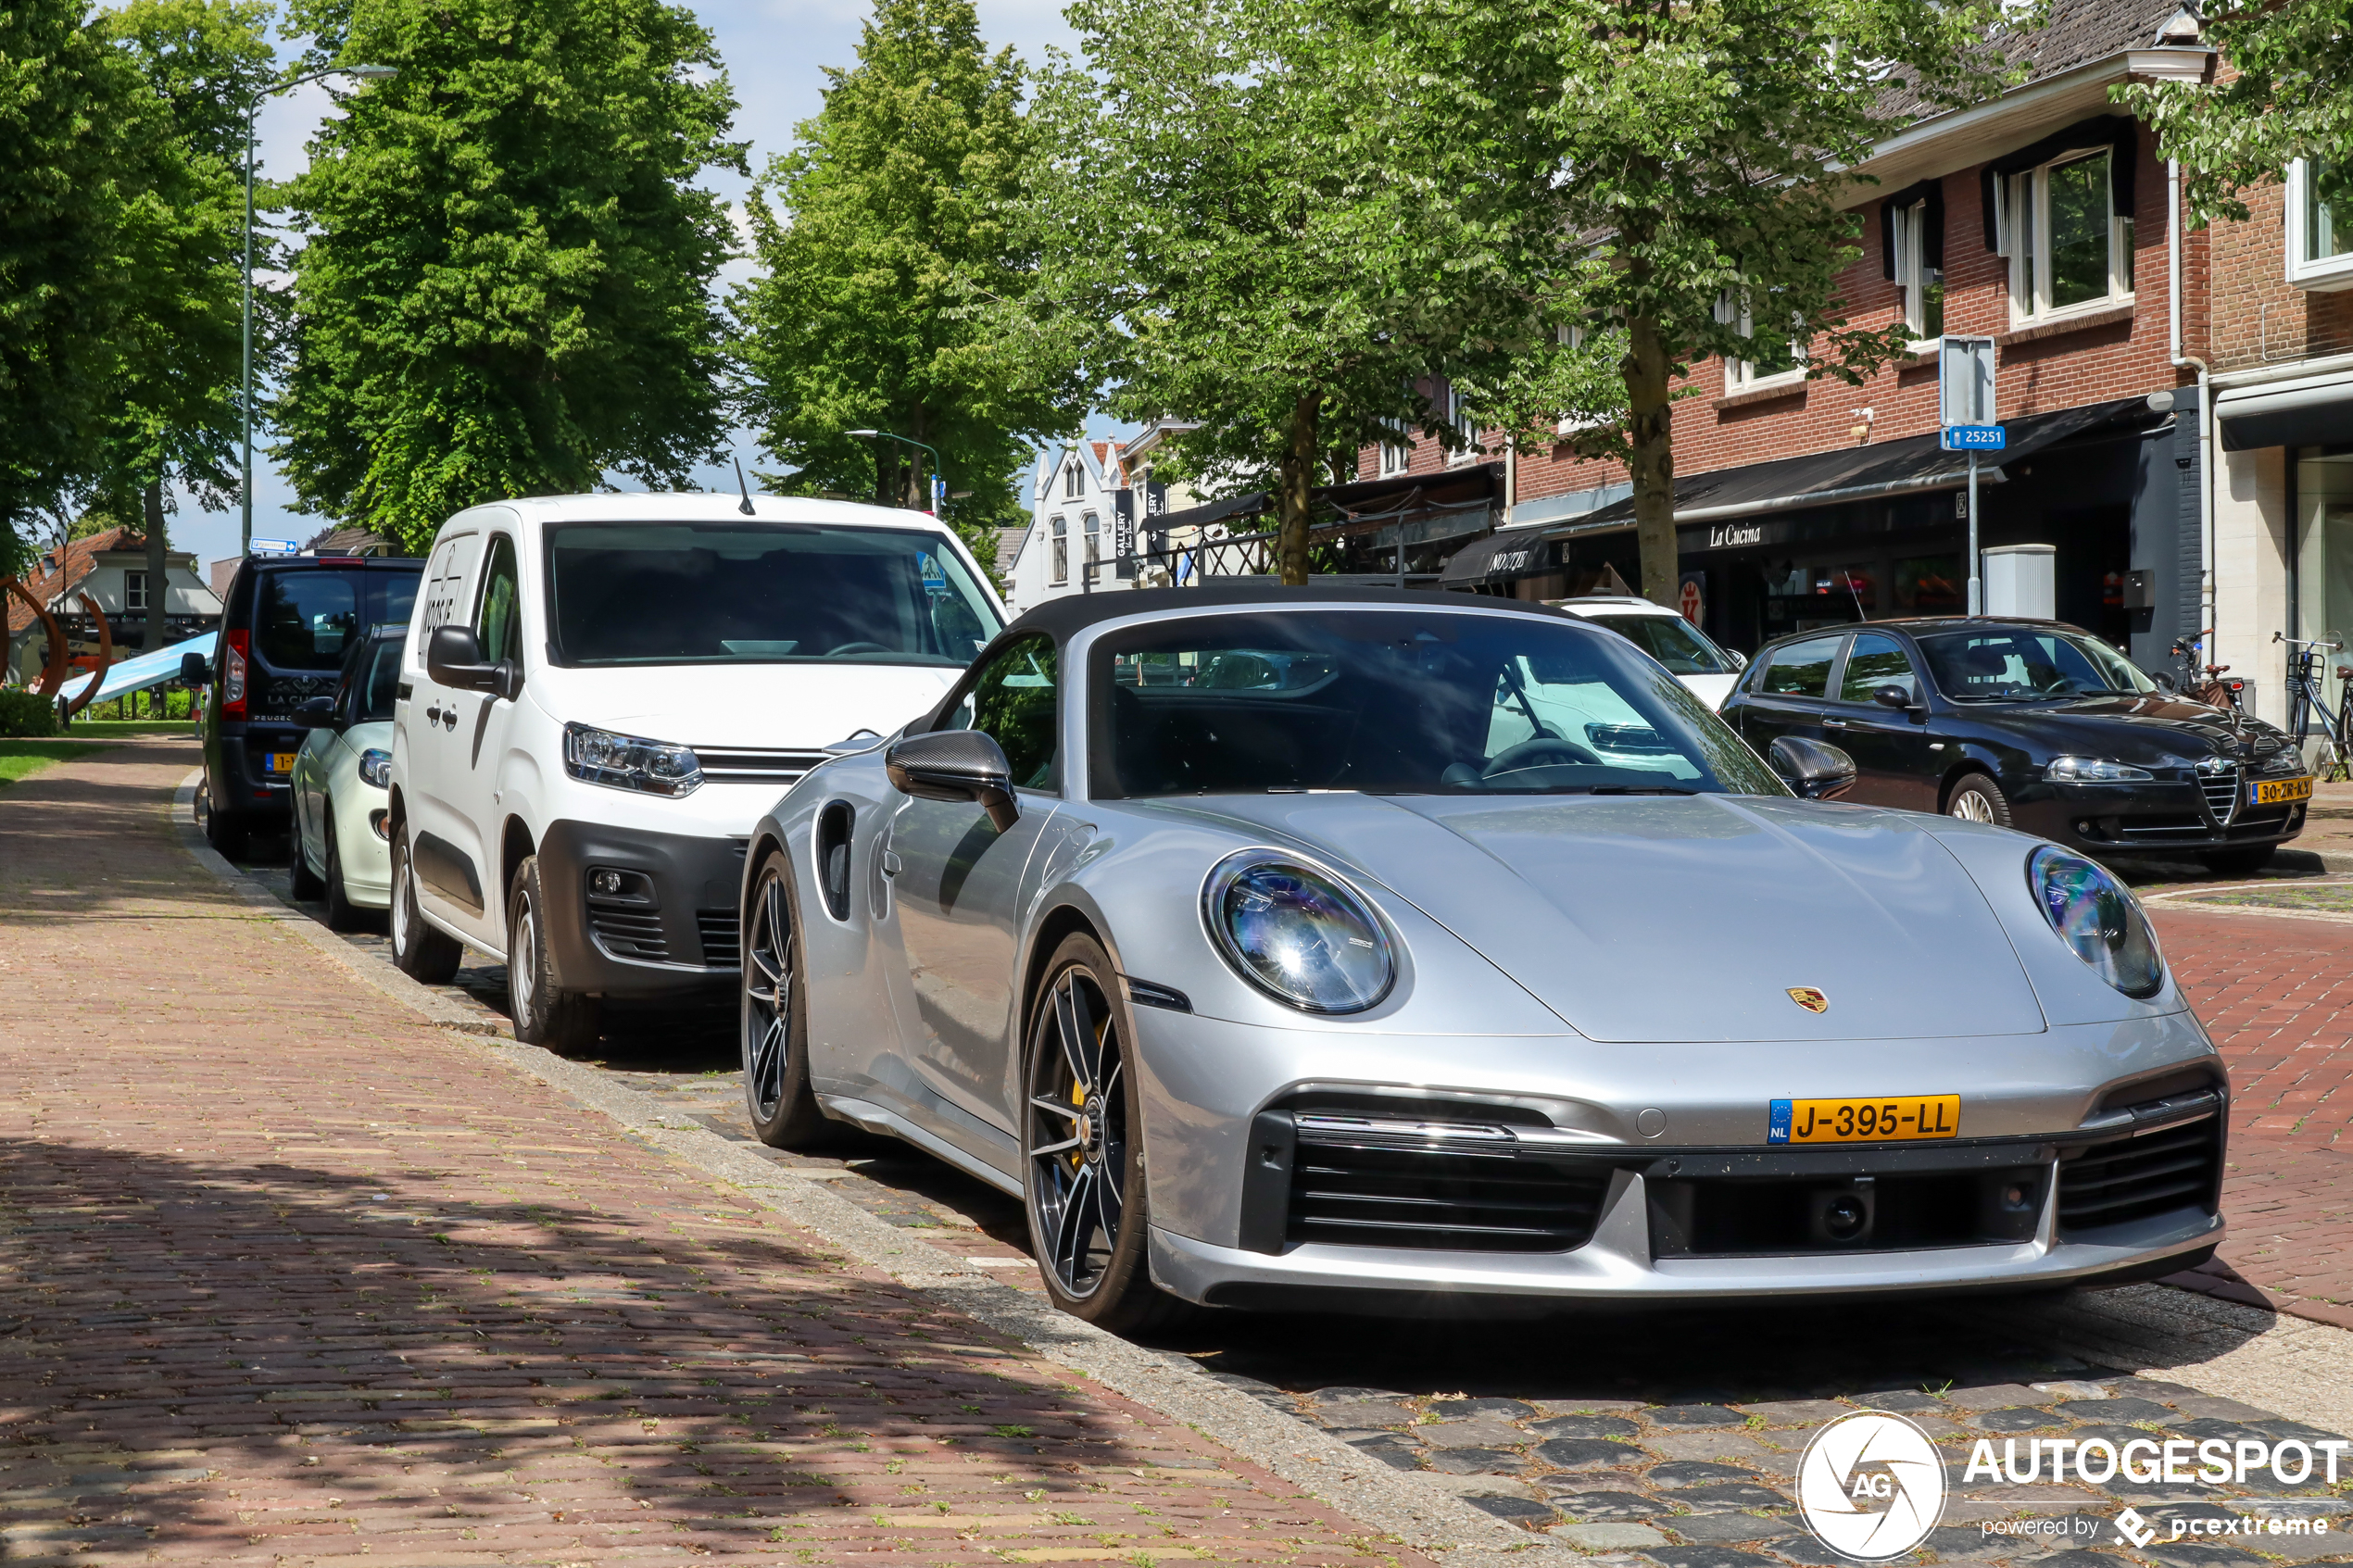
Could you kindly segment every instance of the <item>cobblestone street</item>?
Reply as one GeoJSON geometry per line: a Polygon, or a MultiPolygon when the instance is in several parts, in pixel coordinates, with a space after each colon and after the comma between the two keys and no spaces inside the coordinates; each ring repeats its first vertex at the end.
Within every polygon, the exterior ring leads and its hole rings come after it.
{"type": "Polygon", "coordinates": [[[758,1187],[680,1160],[672,1128],[820,1189],[942,1260],[1036,1297],[1016,1203],[893,1144],[824,1160],[765,1149],[749,1137],[729,1018],[622,1015],[582,1078],[632,1110],[619,1122],[499,1053],[501,976],[484,963],[449,993],[484,1033],[430,1026],[198,864],[167,817],[194,747],[157,739],[55,770],[0,796],[0,1048],[13,1069],[0,1191],[10,1238],[0,1298],[0,1562],[557,1564],[764,1554],[790,1562],[1128,1561],[1361,1562],[1564,1561],[1574,1551],[1622,1568],[1823,1568],[1837,1562],[1790,1514],[1797,1455],[1821,1422],[1862,1405],[1910,1413],[1942,1446],[1956,1497],[1919,1560],[2217,1568],[2353,1556],[2353,1471],[2294,1486],[1986,1484],[1963,1477],[1975,1438],[2325,1438],[2353,1426],[2347,1030],[2336,1009],[2353,955],[2353,923],[2196,899],[2223,896],[2166,884],[2152,901],[2170,956],[2232,1063],[2237,1098],[2223,1255],[2186,1290],[2152,1285],[2072,1298],[1591,1314],[1496,1325],[1216,1315],[1156,1342],[1277,1434],[1131,1394],[893,1275],[761,1200],[758,1187]],[[1393,1498],[1481,1511],[1491,1538],[1379,1511],[1393,1498]],[[2326,1520],[2330,1534],[2203,1537],[2190,1520],[2326,1520]],[[2064,1519],[2063,1534],[1989,1534],[1989,1520],[2064,1519]],[[2130,1504],[2158,1533],[2132,1548],[2112,1522],[2130,1504]]]}

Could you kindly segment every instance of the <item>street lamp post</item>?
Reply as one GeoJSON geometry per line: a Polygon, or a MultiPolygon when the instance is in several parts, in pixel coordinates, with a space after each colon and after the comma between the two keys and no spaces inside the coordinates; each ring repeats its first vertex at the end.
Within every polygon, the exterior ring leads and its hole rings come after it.
{"type": "MultiPolygon", "coordinates": [[[[889,432],[872,429],[857,429],[845,432],[849,436],[865,438],[887,438],[917,447],[930,455],[936,482],[945,476],[937,450],[925,443],[889,432]]],[[[938,505],[935,500],[935,516],[938,505]]]]}
{"type": "Polygon", "coordinates": [[[250,553],[253,521],[252,483],[253,315],[253,274],[255,127],[259,107],[268,99],[297,86],[333,75],[350,75],[364,80],[383,80],[397,75],[396,68],[379,66],[352,66],[328,69],[308,73],[257,94],[247,106],[245,150],[242,320],[243,352],[240,397],[242,430],[241,487],[241,556],[250,553]]]}

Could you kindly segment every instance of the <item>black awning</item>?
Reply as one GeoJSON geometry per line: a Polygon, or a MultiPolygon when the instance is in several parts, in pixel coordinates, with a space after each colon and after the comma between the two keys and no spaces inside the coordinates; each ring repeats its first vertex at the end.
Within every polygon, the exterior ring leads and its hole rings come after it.
{"type": "Polygon", "coordinates": [[[2331,445],[2353,441],[2353,383],[2341,383],[2260,394],[2232,399],[2218,399],[2216,410],[2221,432],[2221,445],[2225,451],[2246,451],[2275,446],[2331,445]]]}
{"type": "Polygon", "coordinates": [[[1202,525],[1244,514],[1254,514],[1267,508],[1271,499],[1269,492],[1258,491],[1222,500],[1151,517],[1145,520],[1146,525],[1154,532],[1164,532],[1174,528],[1202,525]]]}
{"type": "MultiPolygon", "coordinates": [[[[1805,507],[1839,504],[1908,493],[1957,489],[1968,483],[1967,455],[1941,450],[1938,435],[1927,434],[1692,475],[1676,482],[1676,522],[1693,523],[1805,507]]],[[[2008,444],[2005,451],[1981,458],[1980,483],[1999,483],[2001,468],[2062,440],[2104,427],[2162,418],[2144,397],[2133,397],[2006,421],[2008,444]]],[[[1631,496],[1579,519],[1579,525],[1632,521],[1631,496]]]]}
{"type": "Polygon", "coordinates": [[[1558,558],[1554,533],[1539,526],[1506,529],[1469,542],[1444,562],[1441,586],[1451,589],[1481,583],[1516,578],[1550,569],[1558,558]]]}

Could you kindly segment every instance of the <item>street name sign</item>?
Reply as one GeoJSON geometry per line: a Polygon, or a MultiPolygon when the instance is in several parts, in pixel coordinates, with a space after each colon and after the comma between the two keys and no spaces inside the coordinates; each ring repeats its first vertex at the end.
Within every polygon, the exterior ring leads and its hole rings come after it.
{"type": "Polygon", "coordinates": [[[2001,425],[1947,425],[1943,432],[1943,449],[1954,451],[2002,450],[2006,448],[2006,431],[2001,425]]]}

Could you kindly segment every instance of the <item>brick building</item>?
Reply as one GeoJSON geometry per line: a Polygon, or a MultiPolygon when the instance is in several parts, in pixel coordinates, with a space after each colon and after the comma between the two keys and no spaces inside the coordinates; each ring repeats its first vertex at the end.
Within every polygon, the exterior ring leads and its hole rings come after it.
{"type": "MultiPolygon", "coordinates": [[[[1861,252],[1842,281],[1851,320],[1861,325],[1910,324],[1916,352],[1857,387],[1712,358],[1694,367],[1674,408],[1680,565],[1703,624],[1727,645],[1750,650],[1772,635],[1869,618],[1961,610],[1967,574],[1966,458],[1937,450],[1936,338],[1940,332],[1991,335],[1998,342],[1998,411],[2010,443],[1981,473],[1980,547],[2038,544],[2056,548],[2057,613],[2126,646],[2145,667],[2163,668],[2171,641],[2206,624],[2209,428],[2198,364],[2219,345],[2239,331],[2208,271],[2254,255],[2263,221],[2191,232],[2150,131],[2115,109],[2109,89],[2129,80],[2207,79],[2216,66],[2192,16],[2170,0],[2057,0],[2048,28],[1998,42],[2027,66],[2026,80],[1992,102],[1923,115],[1857,169],[1861,252]]],[[[1450,584],[1540,599],[1579,591],[1605,566],[1640,580],[1623,466],[1579,459],[1565,445],[1509,453],[1511,537],[1466,548],[1449,567],[1450,584]]],[[[1434,441],[1363,453],[1363,473],[1439,470],[1450,460],[1434,441]]],[[[2302,333],[2342,332],[2345,319],[2326,309],[2293,312],[2302,333]]],[[[2279,276],[2277,227],[2269,231],[2271,277],[2279,276]]],[[[2263,320],[2284,331],[2279,304],[2263,320]]]]}

